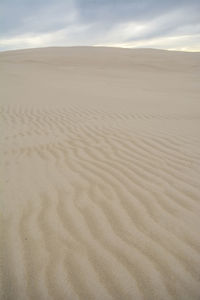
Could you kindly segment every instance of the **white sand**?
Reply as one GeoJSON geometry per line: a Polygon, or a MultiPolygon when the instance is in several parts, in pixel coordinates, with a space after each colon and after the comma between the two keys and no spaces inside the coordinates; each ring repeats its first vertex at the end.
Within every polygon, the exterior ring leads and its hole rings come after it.
{"type": "Polygon", "coordinates": [[[142,300],[169,299],[187,300],[200,299],[200,83],[200,53],[185,53],[154,50],[135,50],[104,48],[77,47],[73,48],[53,48],[13,51],[0,54],[1,148],[1,246],[1,299],[18,300],[30,299],[39,300],[51,299],[60,300],[142,300]]]}

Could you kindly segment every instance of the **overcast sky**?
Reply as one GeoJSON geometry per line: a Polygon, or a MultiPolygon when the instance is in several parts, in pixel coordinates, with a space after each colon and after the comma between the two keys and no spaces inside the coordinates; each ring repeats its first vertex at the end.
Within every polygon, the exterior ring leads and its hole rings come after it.
{"type": "Polygon", "coordinates": [[[109,46],[150,48],[171,49],[187,51],[200,51],[200,0],[0,0],[0,50],[18,49],[27,48],[53,46],[96,45],[109,46]]]}

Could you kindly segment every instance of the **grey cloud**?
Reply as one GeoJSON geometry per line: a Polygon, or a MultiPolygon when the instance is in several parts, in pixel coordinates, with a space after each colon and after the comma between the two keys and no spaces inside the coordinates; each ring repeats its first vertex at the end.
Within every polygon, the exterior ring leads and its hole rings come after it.
{"type": "Polygon", "coordinates": [[[71,1],[57,0],[59,1],[49,0],[1,0],[0,5],[0,35],[6,36],[4,35],[22,34],[26,32],[43,32],[62,28],[65,23],[66,15],[71,9],[71,1]]]}
{"type": "Polygon", "coordinates": [[[171,11],[175,9],[181,9],[188,6],[196,10],[196,9],[200,8],[200,2],[196,0],[187,1],[179,0],[175,1],[169,0],[164,1],[152,0],[104,0],[100,1],[96,0],[95,1],[85,0],[77,0],[76,2],[80,12],[80,16],[82,20],[94,20],[102,22],[117,22],[133,20],[148,20],[164,13],[171,11]]]}
{"type": "MultiPolygon", "coordinates": [[[[155,39],[156,38],[187,34],[194,35],[199,32],[200,20],[199,14],[200,8],[200,0],[105,0],[9,0],[0,0],[0,46],[4,48],[2,40],[9,40],[8,44],[12,43],[11,39],[15,40],[15,37],[28,36],[32,37],[37,35],[42,38],[42,36],[49,33],[51,36],[45,44],[45,39],[42,45],[50,46],[57,42],[63,45],[80,45],[105,44],[109,42],[118,44],[126,42],[127,43],[134,41],[155,39]],[[123,35],[123,31],[120,28],[130,23],[144,24],[147,28],[138,32],[130,32],[123,35]],[[58,32],[61,37],[57,38],[58,32]],[[119,36],[117,33],[118,28],[119,30],[119,36]]],[[[200,42],[196,36],[196,42],[200,46],[200,42]]]]}

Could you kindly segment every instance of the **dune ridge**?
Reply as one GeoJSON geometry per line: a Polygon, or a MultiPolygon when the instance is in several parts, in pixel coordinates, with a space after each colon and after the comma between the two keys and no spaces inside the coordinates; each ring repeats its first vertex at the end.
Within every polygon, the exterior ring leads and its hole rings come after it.
{"type": "Polygon", "coordinates": [[[1,229],[1,299],[67,299],[71,300],[158,299],[200,299],[200,182],[200,114],[199,97],[200,53],[182,53],[143,49],[135,50],[81,47],[23,50],[0,53],[1,105],[1,154],[3,158],[1,165],[1,229]]]}

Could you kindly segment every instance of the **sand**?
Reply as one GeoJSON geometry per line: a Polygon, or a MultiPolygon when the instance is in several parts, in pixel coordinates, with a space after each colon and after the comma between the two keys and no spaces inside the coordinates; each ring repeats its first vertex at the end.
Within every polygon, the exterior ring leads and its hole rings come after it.
{"type": "Polygon", "coordinates": [[[172,299],[185,300],[200,300],[200,97],[200,53],[171,52],[158,50],[76,47],[67,48],[63,47],[0,52],[0,72],[1,134],[0,141],[1,165],[0,170],[1,218],[1,256],[0,299],[19,300],[29,299],[40,300],[50,299],[61,300],[168,300],[172,299]]]}

